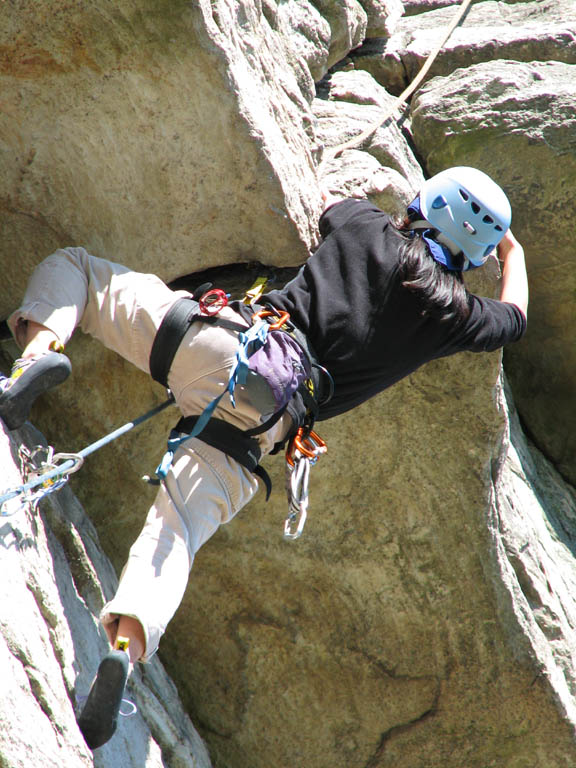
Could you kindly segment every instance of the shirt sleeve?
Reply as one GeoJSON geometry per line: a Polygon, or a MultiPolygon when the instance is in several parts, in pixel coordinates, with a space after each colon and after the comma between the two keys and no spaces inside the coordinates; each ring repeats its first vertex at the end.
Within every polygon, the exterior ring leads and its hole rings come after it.
{"type": "Polygon", "coordinates": [[[319,222],[319,230],[322,238],[325,238],[334,231],[358,216],[369,211],[373,211],[382,215],[382,211],[365,199],[348,198],[333,204],[326,209],[321,216],[319,222]]]}
{"type": "Polygon", "coordinates": [[[476,296],[470,294],[471,312],[467,322],[465,337],[464,349],[475,352],[485,352],[494,351],[509,343],[517,341],[524,335],[527,325],[526,317],[522,311],[514,304],[476,296]]]}

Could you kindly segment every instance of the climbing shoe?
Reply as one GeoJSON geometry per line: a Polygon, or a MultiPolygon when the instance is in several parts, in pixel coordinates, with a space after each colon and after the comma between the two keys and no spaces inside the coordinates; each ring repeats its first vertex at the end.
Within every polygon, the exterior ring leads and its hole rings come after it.
{"type": "Polygon", "coordinates": [[[95,679],[77,722],[87,744],[91,750],[97,749],[109,741],[116,731],[118,718],[129,670],[129,657],[127,652],[122,650],[112,650],[101,662],[95,679]]]}
{"type": "Polygon", "coordinates": [[[17,429],[27,420],[34,401],[41,395],[64,381],[71,374],[71,364],[69,359],[63,354],[56,352],[50,352],[29,358],[22,358],[15,361],[10,377],[0,377],[0,416],[10,431],[17,429]]]}

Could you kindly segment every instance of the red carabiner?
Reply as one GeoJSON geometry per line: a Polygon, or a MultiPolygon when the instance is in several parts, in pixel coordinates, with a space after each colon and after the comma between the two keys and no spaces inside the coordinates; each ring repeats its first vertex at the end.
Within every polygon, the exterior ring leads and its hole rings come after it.
{"type": "Polygon", "coordinates": [[[228,303],[228,296],[222,289],[211,289],[201,296],[198,303],[201,313],[210,316],[218,314],[228,303]]]}

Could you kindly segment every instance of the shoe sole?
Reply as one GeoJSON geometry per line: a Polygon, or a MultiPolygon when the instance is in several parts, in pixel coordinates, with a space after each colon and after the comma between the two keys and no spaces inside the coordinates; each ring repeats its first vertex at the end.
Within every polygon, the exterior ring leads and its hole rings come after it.
{"type": "Polygon", "coordinates": [[[16,380],[9,390],[0,396],[0,417],[11,431],[17,429],[23,425],[28,418],[33,403],[39,396],[65,381],[71,373],[71,364],[69,359],[61,353],[51,352],[38,360],[16,380]]]}
{"type": "Polygon", "coordinates": [[[121,704],[128,675],[129,667],[129,660],[126,651],[112,651],[104,658],[99,667],[97,675],[85,704],[77,722],[87,744],[93,750],[105,744],[115,733],[121,704]]]}

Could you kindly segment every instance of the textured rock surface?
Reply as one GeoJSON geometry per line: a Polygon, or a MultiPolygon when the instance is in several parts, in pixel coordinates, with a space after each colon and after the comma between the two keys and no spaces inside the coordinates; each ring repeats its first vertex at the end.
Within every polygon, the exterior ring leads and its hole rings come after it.
{"type": "Polygon", "coordinates": [[[576,494],[573,487],[565,483],[538,450],[525,438],[517,415],[512,409],[504,464],[495,489],[495,513],[493,526],[502,582],[505,586],[502,596],[514,613],[514,618],[527,635],[533,638],[533,644],[528,646],[520,639],[527,652],[535,655],[541,678],[550,681],[561,708],[574,720],[574,693],[576,678],[576,645],[574,641],[574,626],[576,622],[574,555],[576,543],[576,494]]]}
{"type": "MultiPolygon", "coordinates": [[[[525,437],[501,385],[501,355],[464,356],[434,363],[357,411],[321,428],[331,450],[314,471],[311,514],[304,537],[292,547],[280,539],[285,508],[282,459],[267,460],[276,488],[268,506],[259,498],[199,553],[185,602],[162,644],[162,659],[176,683],[186,710],[207,741],[213,764],[230,768],[431,768],[571,768],[576,763],[574,677],[575,494],[558,473],[573,480],[574,296],[570,222],[574,222],[574,8],[572,2],[476,3],[439,57],[430,79],[401,121],[390,120],[358,148],[322,165],[326,152],[378,120],[439,38],[456,9],[439,1],[407,3],[404,21],[394,0],[168,2],[164,0],[100,0],[91,4],[21,0],[0,4],[1,317],[16,306],[31,267],[57,245],[79,244],[169,279],[217,265],[234,265],[221,283],[234,291],[249,284],[256,268],[242,270],[241,262],[261,259],[276,282],[287,276],[277,265],[298,265],[315,244],[320,188],[371,198],[390,211],[409,199],[425,174],[455,163],[474,164],[497,175],[513,199],[515,232],[527,248],[532,294],[529,335],[505,355],[514,399],[540,453],[525,437]],[[366,35],[383,37],[353,53],[366,35]]],[[[138,673],[130,690],[142,714],[123,722],[120,735],[92,758],[76,731],[72,702],[88,685],[105,646],[93,618],[116,579],[101,547],[118,572],[155,492],[138,479],[157,465],[174,412],[167,413],[93,456],[71,483],[98,529],[98,537],[68,490],[39,516],[2,520],[3,605],[0,640],[3,686],[0,764],[80,766],[209,766],[209,760],[158,662],[138,673]]],[[[77,337],[70,345],[74,377],[39,404],[32,415],[59,450],[77,450],[164,398],[160,388],[88,339],[77,337]]],[[[471,289],[492,296],[498,288],[497,264],[469,277],[471,289]]],[[[6,453],[2,482],[13,482],[15,469],[6,453]]],[[[3,369],[18,351],[7,343],[1,347],[3,369]]]]}
{"type": "Polygon", "coordinates": [[[360,45],[365,37],[367,25],[367,16],[362,4],[354,0],[315,0],[314,4],[329,23],[331,32],[328,63],[330,67],[335,64],[341,59],[352,49],[360,45]]]}
{"type": "Polygon", "coordinates": [[[309,136],[311,117],[301,87],[313,88],[307,68],[292,66],[291,47],[251,2],[159,2],[155,0],[100,0],[86,8],[65,0],[43,3],[25,1],[0,7],[0,70],[2,77],[2,109],[0,116],[2,187],[0,205],[3,233],[3,254],[19,254],[18,262],[6,257],[4,290],[0,298],[0,313],[11,309],[33,264],[55,246],[82,243],[97,253],[172,278],[206,265],[207,253],[213,263],[258,259],[302,260],[314,237],[313,223],[319,202],[314,192],[313,136],[309,136]],[[266,245],[272,238],[276,242],[273,256],[266,245]]]}
{"type": "Polygon", "coordinates": [[[513,227],[522,233],[528,255],[531,295],[530,328],[522,343],[509,348],[510,374],[522,418],[539,446],[553,461],[564,476],[576,482],[576,416],[573,409],[576,377],[576,313],[574,307],[576,292],[576,257],[574,249],[576,189],[576,66],[557,62],[539,63],[494,62],[456,71],[451,77],[433,80],[421,91],[413,104],[412,118],[415,141],[431,172],[452,164],[468,162],[498,175],[510,196],[514,212],[513,227]]]}
{"type": "MultiPolygon", "coordinates": [[[[498,372],[498,356],[482,361],[472,356],[437,363],[351,415],[321,426],[332,454],[315,469],[310,517],[304,537],[293,546],[280,539],[285,510],[281,466],[271,460],[276,491],[270,503],[252,504],[200,554],[184,606],[165,645],[168,668],[175,673],[187,654],[185,637],[197,657],[180,690],[194,720],[210,724],[209,745],[223,765],[267,766],[273,752],[275,765],[362,766],[465,766],[506,765],[570,766],[574,759],[572,695],[573,673],[567,660],[561,673],[562,653],[573,644],[568,616],[556,640],[558,659],[534,622],[535,597],[528,608],[510,565],[504,582],[496,558],[501,549],[526,543],[517,530],[508,531],[510,545],[494,522],[492,472],[505,455],[500,443],[505,414],[496,410],[493,392],[498,372]],[[570,707],[564,725],[558,715],[556,697],[570,707]],[[454,442],[464,422],[466,438],[454,442]],[[517,613],[522,606],[527,615],[521,624],[517,613]]],[[[538,525],[546,525],[530,486],[524,485],[520,496],[512,495],[515,516],[530,502],[538,525]]],[[[569,609],[573,602],[558,580],[573,581],[574,566],[565,549],[566,575],[556,577],[551,590],[559,589],[569,609]]],[[[500,498],[511,488],[510,470],[500,498]]],[[[570,507],[563,523],[572,529],[570,507]]]]}
{"type": "MultiPolygon", "coordinates": [[[[377,122],[383,111],[390,107],[394,100],[368,75],[360,72],[338,72],[333,75],[327,83],[322,85],[326,92],[324,99],[317,98],[313,103],[313,110],[318,122],[318,136],[326,149],[338,146],[361,133],[377,122]],[[359,96],[366,100],[363,104],[353,103],[359,96]]],[[[397,171],[407,180],[412,198],[423,181],[422,170],[403,136],[400,128],[392,121],[379,128],[362,149],[373,156],[381,166],[397,171]]]]}
{"type": "MultiPolygon", "coordinates": [[[[463,22],[455,30],[435,60],[428,77],[451,74],[455,69],[483,62],[505,59],[527,62],[552,60],[570,63],[576,63],[576,8],[572,2],[560,2],[554,0],[524,3],[482,2],[472,4],[463,22]]],[[[356,65],[369,71],[393,93],[400,93],[416,75],[430,52],[440,41],[457,10],[457,5],[409,17],[397,24],[392,35],[367,41],[354,55],[356,65]]]]}
{"type": "Polygon", "coordinates": [[[404,11],[403,2],[400,0],[361,0],[361,3],[367,15],[366,37],[374,37],[382,35],[387,35],[394,31],[404,11]]]}
{"type": "MultiPolygon", "coordinates": [[[[205,747],[183,709],[176,690],[158,660],[132,675],[125,696],[137,706],[137,714],[121,719],[116,737],[92,756],[77,727],[74,713],[87,693],[107,645],[96,618],[104,603],[114,592],[117,580],[110,562],[100,550],[97,533],[70,490],[66,488],[42,503],[42,512],[33,512],[28,504],[18,512],[18,499],[7,503],[0,518],[0,574],[2,614],[0,620],[0,664],[3,693],[0,706],[0,765],[12,768],[82,766],[148,768],[208,768],[211,764],[205,747]]],[[[45,444],[42,435],[30,427],[11,436],[0,430],[0,450],[3,488],[17,486],[22,482],[17,448],[23,443],[29,447],[45,444]]],[[[130,712],[132,708],[126,704],[123,711],[130,712]]]]}

